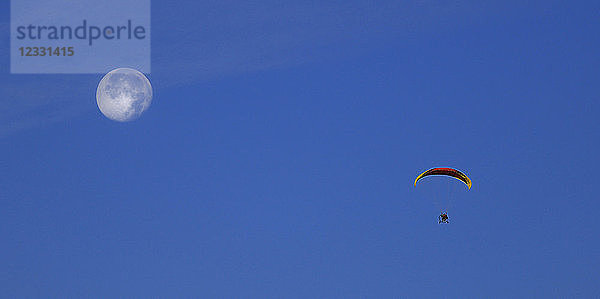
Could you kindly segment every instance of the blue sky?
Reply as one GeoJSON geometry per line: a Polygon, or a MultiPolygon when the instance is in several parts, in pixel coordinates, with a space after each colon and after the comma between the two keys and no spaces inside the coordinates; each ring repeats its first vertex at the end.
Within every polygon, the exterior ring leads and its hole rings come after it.
{"type": "Polygon", "coordinates": [[[0,289],[5,297],[156,296],[344,298],[351,297],[597,297],[600,255],[596,214],[600,207],[597,194],[599,136],[600,3],[592,1],[477,1],[442,4],[433,1],[368,3],[363,1],[295,2],[180,1],[176,3],[152,2],[152,61],[153,105],[137,122],[117,123],[104,118],[96,107],[94,94],[101,75],[9,75],[9,12],[7,0],[0,5],[0,173],[0,264],[0,289]],[[464,170],[474,182],[468,193],[455,181],[449,225],[437,225],[438,197],[447,183],[433,179],[414,189],[412,182],[420,172],[434,166],[452,166],[464,170]]]}

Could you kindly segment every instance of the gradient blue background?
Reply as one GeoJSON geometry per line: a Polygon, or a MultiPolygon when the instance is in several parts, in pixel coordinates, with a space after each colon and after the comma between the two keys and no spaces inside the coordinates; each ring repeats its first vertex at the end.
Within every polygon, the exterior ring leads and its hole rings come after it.
{"type": "Polygon", "coordinates": [[[152,74],[155,96],[151,108],[135,123],[115,123],[100,115],[93,96],[101,75],[9,75],[8,2],[0,5],[0,136],[0,288],[2,297],[150,297],[349,298],[423,297],[486,298],[598,297],[600,257],[598,220],[599,140],[600,3],[596,1],[556,1],[422,2],[414,3],[346,1],[300,3],[204,1],[152,2],[152,74]],[[415,189],[411,183],[421,171],[436,165],[459,167],[474,180],[469,193],[459,187],[450,214],[451,225],[439,226],[433,197],[441,186],[431,179],[415,189]]]}

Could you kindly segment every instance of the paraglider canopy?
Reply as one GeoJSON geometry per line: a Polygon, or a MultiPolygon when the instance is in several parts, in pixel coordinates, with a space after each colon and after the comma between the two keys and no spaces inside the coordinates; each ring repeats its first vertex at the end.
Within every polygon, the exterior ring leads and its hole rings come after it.
{"type": "Polygon", "coordinates": [[[432,168],[422,173],[416,178],[414,184],[416,188],[416,186],[417,182],[421,179],[428,176],[434,175],[438,175],[449,176],[457,179],[461,181],[467,185],[469,189],[471,188],[472,184],[471,180],[463,173],[461,171],[451,168],[432,168]]]}

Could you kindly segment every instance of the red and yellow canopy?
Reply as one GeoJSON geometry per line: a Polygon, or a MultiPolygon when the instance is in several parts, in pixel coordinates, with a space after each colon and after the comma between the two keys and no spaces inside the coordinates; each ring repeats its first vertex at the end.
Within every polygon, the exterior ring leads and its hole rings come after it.
{"type": "Polygon", "coordinates": [[[471,188],[472,184],[471,180],[463,173],[461,171],[451,168],[432,168],[422,173],[416,178],[414,184],[416,188],[416,186],[417,182],[421,179],[427,176],[434,175],[438,175],[449,176],[457,179],[463,182],[467,185],[469,189],[471,188]]]}

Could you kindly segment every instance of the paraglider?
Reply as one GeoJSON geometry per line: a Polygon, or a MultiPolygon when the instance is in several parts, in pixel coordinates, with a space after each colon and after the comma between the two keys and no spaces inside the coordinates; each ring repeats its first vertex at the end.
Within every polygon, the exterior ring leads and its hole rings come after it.
{"type": "MultiPolygon", "coordinates": [[[[472,187],[472,183],[470,179],[462,172],[456,169],[450,168],[432,168],[422,173],[416,178],[414,182],[414,186],[416,187],[418,182],[422,179],[429,176],[446,176],[454,178],[464,183],[469,189],[472,187]]],[[[448,216],[447,212],[442,210],[441,214],[438,217],[438,223],[440,224],[445,223],[449,223],[448,216]]]]}

